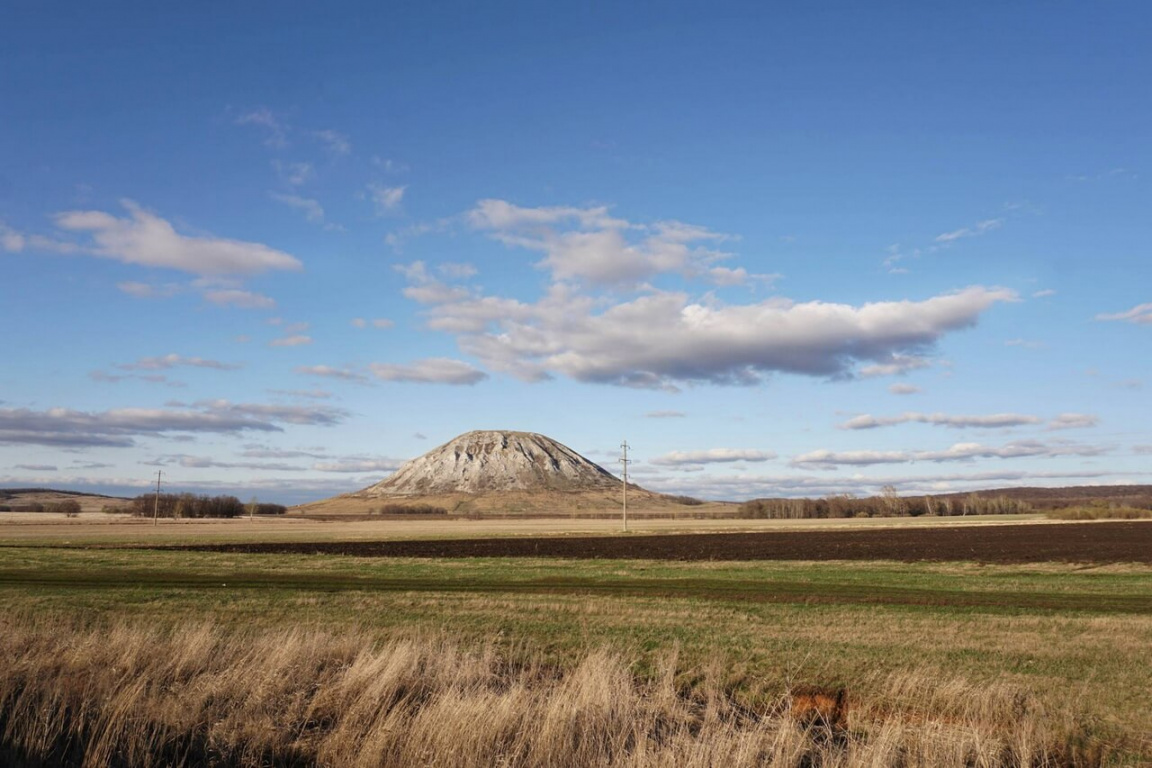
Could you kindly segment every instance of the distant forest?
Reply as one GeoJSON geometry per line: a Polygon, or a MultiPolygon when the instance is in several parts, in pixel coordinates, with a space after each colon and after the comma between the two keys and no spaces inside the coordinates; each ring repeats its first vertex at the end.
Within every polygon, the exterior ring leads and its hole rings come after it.
{"type": "Polygon", "coordinates": [[[1018,487],[975,492],[901,497],[891,485],[878,496],[858,497],[848,494],[813,499],[763,498],[744,502],[739,509],[739,517],[785,519],[915,516],[954,516],[996,514],[1017,514],[1080,507],[1117,507],[1152,510],[1152,485],[1129,485],[1125,486],[1079,486],[1059,488],[1018,487]]]}

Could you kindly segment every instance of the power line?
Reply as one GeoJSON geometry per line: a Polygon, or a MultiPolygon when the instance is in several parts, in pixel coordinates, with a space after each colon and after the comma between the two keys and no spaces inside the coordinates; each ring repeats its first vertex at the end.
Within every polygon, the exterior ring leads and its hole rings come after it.
{"type": "Polygon", "coordinates": [[[158,509],[159,505],[160,489],[162,470],[158,470],[157,473],[156,487],[154,507],[154,526],[158,526],[158,509]]]}
{"type": "Polygon", "coordinates": [[[619,461],[623,466],[623,531],[628,532],[627,502],[628,470],[628,464],[632,462],[628,457],[628,453],[629,445],[625,439],[621,445],[623,455],[619,461]]]}

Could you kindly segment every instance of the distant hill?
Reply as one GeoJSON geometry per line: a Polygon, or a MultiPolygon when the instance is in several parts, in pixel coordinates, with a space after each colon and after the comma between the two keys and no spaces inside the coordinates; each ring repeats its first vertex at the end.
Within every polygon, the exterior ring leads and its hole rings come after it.
{"type": "Polygon", "coordinates": [[[83,512],[101,511],[105,506],[119,506],[128,502],[126,498],[91,493],[45,488],[0,488],[0,511],[39,511],[38,506],[58,503],[67,500],[73,500],[79,503],[83,512]]]}
{"type": "MultiPolygon", "coordinates": [[[[296,507],[293,511],[307,514],[360,513],[409,505],[427,505],[455,514],[565,515],[576,514],[618,514],[622,504],[622,479],[554,439],[536,433],[502,430],[470,431],[404,464],[392,476],[359,491],[296,507]]],[[[698,504],[695,500],[658,494],[629,483],[629,507],[637,512],[683,510],[698,504]]],[[[732,509],[733,505],[715,503],[708,506],[732,509]]]]}

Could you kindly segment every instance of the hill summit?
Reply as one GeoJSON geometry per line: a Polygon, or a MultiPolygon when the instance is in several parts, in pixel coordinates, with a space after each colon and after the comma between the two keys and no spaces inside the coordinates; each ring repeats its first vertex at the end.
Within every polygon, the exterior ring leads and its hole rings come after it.
{"type": "Polygon", "coordinates": [[[552,491],[567,492],[598,491],[619,488],[621,481],[603,468],[555,440],[536,433],[512,431],[473,431],[464,434],[401,466],[392,476],[355,494],[363,498],[426,496],[450,494],[480,494],[495,491],[552,491]]]}

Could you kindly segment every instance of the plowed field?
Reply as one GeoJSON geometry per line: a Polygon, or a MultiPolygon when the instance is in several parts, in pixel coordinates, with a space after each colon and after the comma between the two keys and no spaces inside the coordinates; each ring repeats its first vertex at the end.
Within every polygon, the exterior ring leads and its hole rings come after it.
{"type": "Polygon", "coordinates": [[[588,559],[719,560],[816,560],[968,561],[986,563],[1080,562],[1087,563],[1152,563],[1152,521],[1054,524],[1031,524],[940,528],[646,535],[463,539],[410,541],[218,544],[177,547],[188,550],[255,553],[336,554],[366,557],[458,558],[465,557],[522,557],[588,559]]]}

